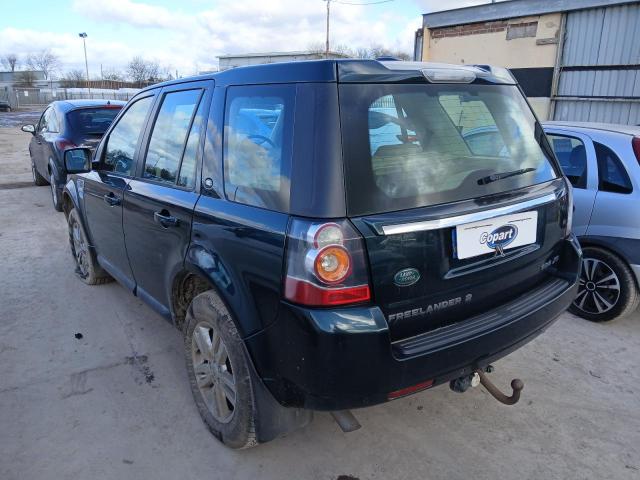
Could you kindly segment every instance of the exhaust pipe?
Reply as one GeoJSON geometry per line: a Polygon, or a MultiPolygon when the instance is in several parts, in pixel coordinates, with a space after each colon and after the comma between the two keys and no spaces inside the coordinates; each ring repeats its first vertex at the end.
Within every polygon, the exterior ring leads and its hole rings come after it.
{"type": "Polygon", "coordinates": [[[350,410],[342,410],[340,411],[334,411],[330,412],[333,418],[339,426],[344,433],[352,432],[361,428],[361,425],[355,417],[350,410]]]}

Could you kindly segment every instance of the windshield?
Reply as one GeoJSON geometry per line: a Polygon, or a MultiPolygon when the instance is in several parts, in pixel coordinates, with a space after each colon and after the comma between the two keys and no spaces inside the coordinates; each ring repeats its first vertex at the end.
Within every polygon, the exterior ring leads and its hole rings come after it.
{"type": "Polygon", "coordinates": [[[547,181],[558,176],[540,143],[544,135],[516,86],[492,85],[453,85],[345,84],[340,86],[341,119],[349,215],[377,213],[457,201],[520,188],[547,181]]]}
{"type": "Polygon", "coordinates": [[[121,106],[112,105],[112,106],[100,108],[83,108],[70,111],[67,115],[69,123],[74,132],[78,134],[104,134],[115,117],[120,112],[121,106]]]}

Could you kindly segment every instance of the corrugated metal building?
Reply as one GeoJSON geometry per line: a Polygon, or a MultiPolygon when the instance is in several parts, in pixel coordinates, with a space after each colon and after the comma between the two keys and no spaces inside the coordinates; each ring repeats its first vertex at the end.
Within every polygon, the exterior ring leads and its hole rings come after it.
{"type": "Polygon", "coordinates": [[[456,63],[491,63],[509,67],[520,82],[540,117],[544,119],[640,124],[640,1],[566,0],[511,0],[501,2],[423,15],[423,28],[417,31],[414,54],[415,59],[456,63]]]}

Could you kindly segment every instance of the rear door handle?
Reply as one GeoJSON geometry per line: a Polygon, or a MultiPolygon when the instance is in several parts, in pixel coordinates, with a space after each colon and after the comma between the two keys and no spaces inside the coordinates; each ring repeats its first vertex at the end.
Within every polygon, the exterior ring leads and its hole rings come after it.
{"type": "Polygon", "coordinates": [[[117,197],[111,192],[108,193],[103,196],[103,200],[110,206],[117,206],[121,204],[121,199],[117,197]]]}
{"type": "Polygon", "coordinates": [[[162,210],[162,211],[154,213],[154,221],[159,224],[166,228],[170,227],[174,227],[179,225],[179,219],[175,217],[171,216],[167,210],[162,210]]]}

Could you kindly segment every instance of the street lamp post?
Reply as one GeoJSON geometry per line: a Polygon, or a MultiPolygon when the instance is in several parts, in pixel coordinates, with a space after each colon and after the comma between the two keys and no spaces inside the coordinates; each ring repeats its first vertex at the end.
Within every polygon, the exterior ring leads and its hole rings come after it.
{"type": "Polygon", "coordinates": [[[81,32],[83,33],[79,33],[79,37],[83,39],[84,52],[85,58],[85,63],[86,73],[87,85],[89,97],[91,97],[91,92],[89,75],[88,64],[87,56],[86,43],[87,33],[85,32],[81,32]]]}

